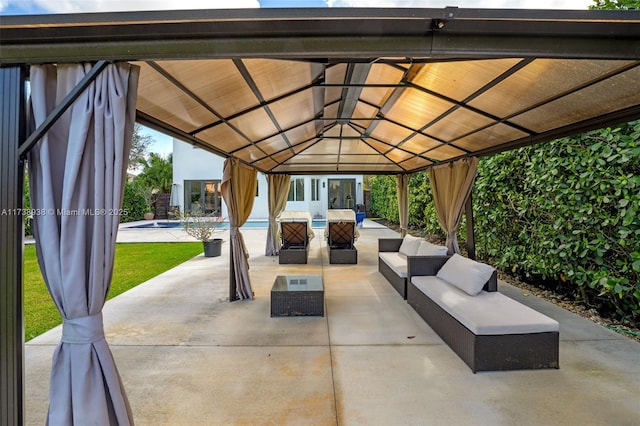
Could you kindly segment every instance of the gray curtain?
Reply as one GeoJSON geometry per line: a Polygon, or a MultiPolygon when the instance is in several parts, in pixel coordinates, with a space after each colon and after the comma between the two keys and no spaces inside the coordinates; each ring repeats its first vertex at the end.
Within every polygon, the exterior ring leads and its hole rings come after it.
{"type": "Polygon", "coordinates": [[[398,204],[399,216],[399,220],[401,238],[407,234],[408,226],[408,192],[409,180],[410,176],[407,174],[397,174],[396,177],[396,184],[398,204]]]}
{"type": "MultiPolygon", "coordinates": [[[[34,216],[33,228],[40,267],[47,286],[63,319],[62,339],[53,354],[47,424],[57,425],[114,424],[124,425],[133,424],[131,410],[113,357],[104,336],[102,310],[111,283],[116,238],[119,224],[118,210],[122,203],[123,191],[135,117],[135,107],[139,69],[126,63],[109,65],[29,153],[29,165],[32,208],[44,213],[34,216]]],[[[30,68],[32,125],[38,127],[54,108],[91,68],[88,64],[34,66],[30,68]]]]}
{"type": "Polygon", "coordinates": [[[434,204],[439,223],[447,235],[446,243],[449,253],[460,253],[457,238],[457,232],[461,219],[465,203],[471,193],[477,170],[478,158],[470,157],[428,169],[434,204]]]}
{"type": "Polygon", "coordinates": [[[257,171],[243,164],[238,159],[230,158],[225,160],[221,188],[222,195],[228,210],[230,225],[230,236],[232,248],[231,259],[234,269],[236,285],[236,294],[239,299],[253,299],[253,293],[249,276],[248,251],[245,245],[243,237],[239,229],[247,220],[253,207],[257,186],[257,171]]]}
{"type": "Polygon", "coordinates": [[[269,225],[267,233],[267,237],[265,255],[270,256],[274,256],[278,255],[281,243],[277,236],[277,223],[276,219],[285,209],[289,190],[290,180],[290,175],[278,175],[270,174],[266,176],[268,187],[268,199],[269,225]]]}

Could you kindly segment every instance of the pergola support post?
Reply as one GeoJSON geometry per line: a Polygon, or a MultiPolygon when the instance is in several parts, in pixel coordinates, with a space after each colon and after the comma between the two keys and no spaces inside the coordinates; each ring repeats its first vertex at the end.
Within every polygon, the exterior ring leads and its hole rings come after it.
{"type": "Polygon", "coordinates": [[[472,195],[470,194],[465,204],[466,224],[466,244],[467,248],[468,258],[475,260],[476,259],[475,244],[474,227],[473,206],[472,195]]]}
{"type": "Polygon", "coordinates": [[[19,145],[26,133],[25,92],[26,69],[21,66],[0,68],[0,234],[4,243],[0,245],[0,425],[24,425],[24,340],[22,274],[23,252],[23,202],[24,166],[19,157],[19,145]]]}

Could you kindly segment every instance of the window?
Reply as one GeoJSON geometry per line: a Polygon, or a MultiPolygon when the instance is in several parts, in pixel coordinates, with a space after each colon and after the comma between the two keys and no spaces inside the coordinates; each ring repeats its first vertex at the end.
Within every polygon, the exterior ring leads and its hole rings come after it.
{"type": "Polygon", "coordinates": [[[320,179],[315,178],[311,178],[311,201],[319,201],[320,199],[320,188],[319,190],[320,184],[320,179]]]}
{"type": "Polygon", "coordinates": [[[304,178],[292,178],[291,180],[289,193],[288,196],[287,201],[304,201],[304,178]]]}

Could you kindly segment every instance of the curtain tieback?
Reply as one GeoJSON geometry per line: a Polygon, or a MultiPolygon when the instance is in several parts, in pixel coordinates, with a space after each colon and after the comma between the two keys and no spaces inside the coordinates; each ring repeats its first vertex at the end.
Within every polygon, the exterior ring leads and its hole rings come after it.
{"type": "Polygon", "coordinates": [[[70,319],[63,319],[62,342],[74,344],[87,344],[95,342],[104,338],[103,316],[102,312],[92,315],[70,319]]]}

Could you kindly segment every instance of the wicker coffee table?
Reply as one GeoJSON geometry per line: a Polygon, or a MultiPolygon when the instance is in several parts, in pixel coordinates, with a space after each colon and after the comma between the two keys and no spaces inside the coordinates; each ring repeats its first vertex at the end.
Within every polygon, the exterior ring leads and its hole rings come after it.
{"type": "Polygon", "coordinates": [[[306,276],[277,276],[271,290],[271,317],[288,316],[324,316],[324,292],[322,276],[318,275],[310,275],[306,276]]]}

